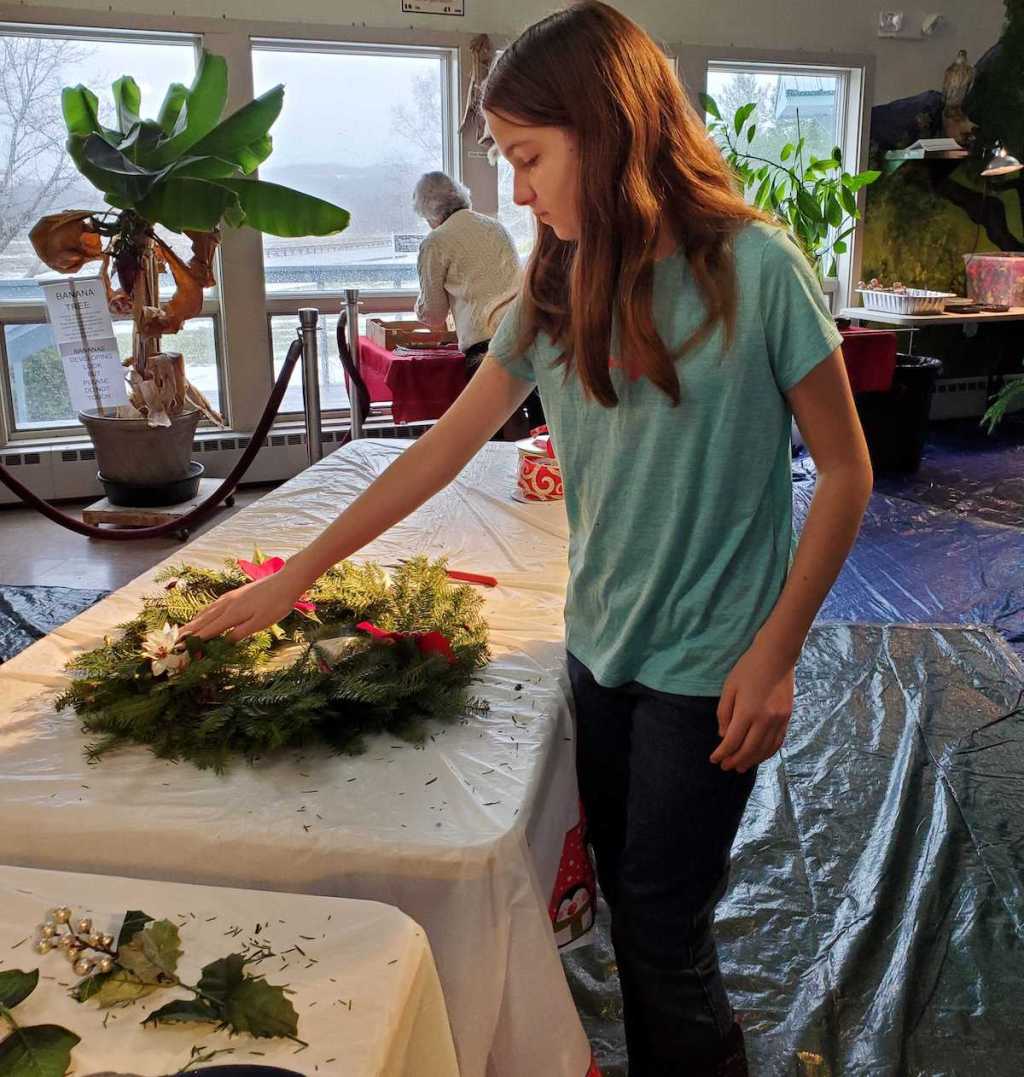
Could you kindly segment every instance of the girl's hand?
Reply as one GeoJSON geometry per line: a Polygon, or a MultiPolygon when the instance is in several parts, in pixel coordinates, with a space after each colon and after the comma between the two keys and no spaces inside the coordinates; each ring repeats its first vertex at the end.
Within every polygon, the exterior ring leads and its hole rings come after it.
{"type": "Polygon", "coordinates": [[[724,686],[717,713],[722,742],[709,759],[714,764],[720,764],[723,770],[743,773],[776,753],[784,741],[792,711],[794,694],[794,667],[781,659],[773,648],[755,641],[729,674],[724,686]]]}
{"type": "Polygon", "coordinates": [[[192,621],[181,629],[181,635],[194,635],[205,640],[227,632],[229,640],[238,641],[284,619],[290,612],[304,589],[296,584],[284,569],[283,570],[270,576],[244,585],[221,596],[208,606],[192,621]]]}

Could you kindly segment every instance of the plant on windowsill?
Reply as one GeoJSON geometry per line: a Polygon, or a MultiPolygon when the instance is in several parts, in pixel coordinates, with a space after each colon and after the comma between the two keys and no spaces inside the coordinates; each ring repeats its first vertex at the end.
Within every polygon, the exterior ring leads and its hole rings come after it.
{"type": "Polygon", "coordinates": [[[140,89],[131,76],[120,77],[112,86],[117,127],[101,124],[97,97],[82,84],[62,90],[62,109],[68,131],[67,150],[81,174],[101,192],[110,209],[65,211],[40,218],[29,236],[41,261],[59,273],[74,274],[89,262],[98,261],[111,313],[133,319],[133,354],[124,360],[130,405],[114,414],[91,410],[80,415],[94,441],[102,475],[114,468],[120,481],[130,485],[173,485],[189,476],[192,439],[201,415],[221,424],[221,416],[187,379],[182,355],[161,350],[162,337],[177,333],[187,320],[201,313],[204,289],[215,284],[214,261],[223,228],[247,226],[282,238],[333,234],[346,228],[350,217],[346,210],[313,196],[254,178],[253,174],[272,152],[270,129],[281,111],[285,87],[279,85],[222,119],[229,91],[226,59],[204,50],[192,87],[172,83],[154,120],[142,119],[140,89]],[[189,238],[193,256],[186,262],[156,232],[156,225],[189,238]],[[158,278],[168,269],[177,289],[169,300],[161,304],[158,278]]]}
{"type": "Polygon", "coordinates": [[[730,120],[723,119],[715,99],[706,94],[700,94],[701,103],[710,120],[708,130],[722,147],[725,157],[757,207],[772,214],[793,232],[823,284],[837,275],[837,257],[848,250],[847,238],[853,233],[860,215],[856,199],[858,190],[876,181],[882,173],[872,170],[851,174],[844,170],[841,147],[835,146],[831,157],[820,158],[808,153],[797,113],[797,142],[784,145],[778,162],[748,152],[757,130],[756,103],[747,103],[737,109],[730,120]]]}

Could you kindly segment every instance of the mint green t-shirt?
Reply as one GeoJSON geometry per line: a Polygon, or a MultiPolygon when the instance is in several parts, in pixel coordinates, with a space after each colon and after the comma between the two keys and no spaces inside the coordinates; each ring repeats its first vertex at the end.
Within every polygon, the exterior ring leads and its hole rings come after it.
{"type": "MultiPolygon", "coordinates": [[[[842,343],[812,270],[792,239],[780,229],[753,222],[735,237],[738,300],[734,342],[726,352],[721,329],[677,364],[682,396],[678,407],[645,378],[631,379],[617,357],[609,357],[619,404],[611,409],[586,399],[576,376],[553,364],[559,352],[543,333],[523,355],[514,354],[519,302],[514,303],[491,342],[488,352],[517,376],[537,383],[563,476],[569,530],[569,582],[565,612],[567,648],[607,687],[636,681],[657,690],[686,695],[720,695],[724,680],[775,606],[788,570],[792,530],[790,412],[784,394],[842,343]]],[[[653,307],[657,330],[670,351],[678,348],[702,322],[703,305],[685,257],[680,252],[655,264],[653,307]]]]}

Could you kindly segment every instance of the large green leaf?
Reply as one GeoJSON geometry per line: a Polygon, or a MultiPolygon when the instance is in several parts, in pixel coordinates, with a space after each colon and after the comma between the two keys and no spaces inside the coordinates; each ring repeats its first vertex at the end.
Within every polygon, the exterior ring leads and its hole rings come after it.
{"type": "Polygon", "coordinates": [[[266,137],[270,128],[277,118],[283,105],[284,86],[278,85],[239,109],[191,147],[191,154],[197,156],[210,155],[233,161],[236,154],[245,151],[266,137]]]}
{"type": "Polygon", "coordinates": [[[797,189],[796,196],[797,205],[802,215],[815,225],[820,224],[823,220],[823,215],[818,204],[812,196],[802,187],[797,189]]]}
{"type": "Polygon", "coordinates": [[[173,178],[219,179],[237,176],[239,170],[236,164],[218,158],[206,156],[202,157],[186,156],[176,163],[167,167],[159,176],[158,181],[173,178]]]}
{"type": "Polygon", "coordinates": [[[119,127],[122,133],[126,135],[133,126],[141,122],[141,93],[137,84],[131,76],[123,76],[112,84],[112,90],[119,127]]]}
{"type": "Polygon", "coordinates": [[[247,978],[228,995],[225,1008],[225,1017],[233,1032],[248,1033],[256,1037],[293,1037],[297,1034],[298,1018],[295,1009],[280,986],[273,986],[261,979],[247,978]]]}
{"type": "Polygon", "coordinates": [[[329,202],[282,186],[257,180],[243,179],[218,181],[236,193],[248,225],[262,232],[283,237],[298,237],[310,235],[329,235],[343,230],[349,224],[349,215],[347,211],[329,202]]]}
{"type": "Polygon", "coordinates": [[[141,999],[166,986],[160,983],[143,981],[126,969],[117,969],[111,973],[89,979],[73,994],[77,1001],[84,1002],[93,999],[103,1008],[141,999]]]}
{"type": "MultiPolygon", "coordinates": [[[[131,205],[141,196],[152,182],[150,178],[141,176],[120,169],[112,171],[94,164],[86,154],[86,145],[92,140],[107,147],[114,154],[119,153],[112,145],[98,135],[92,134],[86,137],[77,135],[70,136],[66,144],[68,152],[80,173],[106,195],[116,196],[120,202],[131,205]]],[[[97,148],[96,153],[103,157],[104,150],[97,148]]],[[[128,160],[120,154],[121,160],[128,160]]]]}
{"type": "Polygon", "coordinates": [[[181,83],[172,83],[166,93],[157,117],[157,121],[164,133],[169,137],[179,133],[184,129],[187,118],[187,112],[185,106],[189,93],[189,89],[181,83]]]}
{"type": "Polygon", "coordinates": [[[852,176],[843,176],[843,183],[849,190],[855,193],[863,187],[874,183],[881,175],[880,171],[872,170],[868,170],[852,176]]]}
{"type": "Polygon", "coordinates": [[[235,220],[241,212],[237,195],[218,181],[187,178],[171,178],[155,185],[148,195],[137,204],[136,211],[141,217],[153,224],[160,224],[175,232],[187,230],[210,231],[217,227],[229,209],[235,210],[235,220]]]}
{"type": "Polygon", "coordinates": [[[255,171],[264,160],[271,155],[273,147],[272,137],[268,134],[257,140],[249,146],[239,148],[233,157],[242,173],[248,175],[255,171]]]}
{"type": "Polygon", "coordinates": [[[162,144],[152,162],[155,167],[162,167],[173,162],[216,128],[227,100],[228,82],[227,64],[223,57],[217,56],[204,50],[197,73],[183,106],[186,117],[185,127],[162,144]]]}
{"type": "Polygon", "coordinates": [[[154,922],[154,918],[140,910],[128,910],[124,917],[117,941],[117,948],[132,940],[139,931],[143,930],[148,923],[154,922]]]}
{"type": "Polygon", "coordinates": [[[8,970],[0,972],[0,1006],[12,1009],[30,995],[38,984],[39,972],[37,968],[29,973],[18,970],[8,970]]]}
{"type": "Polygon", "coordinates": [[[855,218],[858,214],[858,209],[855,196],[846,185],[839,187],[838,195],[842,205],[846,212],[855,218]]]}
{"type": "Polygon", "coordinates": [[[842,224],[843,218],[843,209],[838,200],[834,194],[829,194],[825,206],[825,216],[828,223],[832,228],[837,228],[842,224]]]}
{"type": "Polygon", "coordinates": [[[70,1065],[72,1048],[81,1040],[78,1036],[68,1030],[56,1025],[40,1025],[21,1028],[12,1032],[0,1045],[0,1073],[5,1077],[64,1077],[70,1065]]]}
{"type": "Polygon", "coordinates": [[[99,122],[98,101],[94,93],[84,86],[80,85],[75,87],[67,87],[62,90],[62,110],[66,126],[69,134],[85,137],[93,133],[100,133],[105,130],[99,122]]]}
{"type": "Polygon", "coordinates": [[[175,978],[178,960],[182,952],[178,928],[171,921],[161,920],[148,925],[117,951],[117,962],[145,982],[158,983],[164,979],[171,980],[175,978]]]}
{"type": "Polygon", "coordinates": [[[203,967],[197,988],[203,995],[223,1004],[243,981],[245,960],[243,955],[235,953],[210,963],[203,967]]]}

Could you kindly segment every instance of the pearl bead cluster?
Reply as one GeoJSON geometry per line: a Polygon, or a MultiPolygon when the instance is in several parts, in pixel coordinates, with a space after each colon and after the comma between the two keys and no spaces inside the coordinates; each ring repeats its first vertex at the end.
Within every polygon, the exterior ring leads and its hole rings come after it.
{"type": "Polygon", "coordinates": [[[87,918],[73,919],[72,910],[66,906],[59,906],[53,910],[48,918],[39,928],[39,938],[35,945],[36,952],[42,955],[55,951],[63,953],[77,976],[83,977],[98,973],[110,973],[114,967],[113,936],[93,931],[92,919],[87,918]]]}

